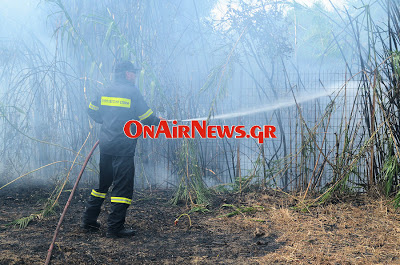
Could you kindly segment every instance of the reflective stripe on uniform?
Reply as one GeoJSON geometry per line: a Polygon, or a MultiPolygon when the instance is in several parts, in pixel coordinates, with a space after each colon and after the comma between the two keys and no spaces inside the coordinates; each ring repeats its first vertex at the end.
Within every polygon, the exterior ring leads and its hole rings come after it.
{"type": "Polygon", "coordinates": [[[128,198],[120,197],[111,197],[111,202],[118,203],[132,204],[131,203],[132,200],[128,198]]]}
{"type": "Polygon", "coordinates": [[[91,103],[89,105],[90,110],[91,109],[96,111],[100,108],[96,106],[91,103]]]}
{"type": "Polygon", "coordinates": [[[102,193],[98,192],[93,189],[91,193],[91,195],[96,197],[103,198],[104,199],[106,195],[106,193],[102,193]]]}
{"type": "Polygon", "coordinates": [[[140,121],[141,121],[147,118],[152,114],[153,114],[153,112],[150,108],[147,112],[140,116],[139,117],[140,121]]]}
{"type": "Polygon", "coordinates": [[[130,108],[131,104],[131,100],[129,99],[124,98],[108,97],[101,97],[101,105],[119,107],[130,108]]]}

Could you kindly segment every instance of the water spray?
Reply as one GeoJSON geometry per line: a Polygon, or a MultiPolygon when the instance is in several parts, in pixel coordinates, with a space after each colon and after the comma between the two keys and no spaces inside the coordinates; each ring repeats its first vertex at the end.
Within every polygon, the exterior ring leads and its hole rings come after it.
{"type": "MultiPolygon", "coordinates": [[[[255,109],[239,111],[214,116],[211,118],[215,120],[222,119],[227,119],[239,117],[246,116],[259,113],[266,112],[296,105],[297,100],[297,104],[302,103],[323,97],[328,96],[334,93],[337,89],[332,89],[330,90],[321,92],[321,93],[314,94],[310,96],[303,96],[296,99],[282,101],[274,104],[260,107],[255,109]]],[[[188,122],[196,120],[207,120],[209,117],[198,117],[200,118],[195,118],[179,120],[166,120],[169,122],[177,121],[178,122],[188,122]]]]}

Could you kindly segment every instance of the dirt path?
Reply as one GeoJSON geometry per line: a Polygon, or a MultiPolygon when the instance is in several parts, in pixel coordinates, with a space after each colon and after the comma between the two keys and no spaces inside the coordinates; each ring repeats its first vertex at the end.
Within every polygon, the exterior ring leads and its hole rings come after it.
{"type": "MultiPolygon", "coordinates": [[[[100,217],[101,229],[98,233],[83,233],[79,227],[80,217],[84,208],[84,201],[90,191],[82,188],[75,197],[68,211],[54,248],[51,264],[289,264],[400,264],[400,215],[382,200],[355,199],[324,207],[310,209],[312,213],[301,213],[290,208],[293,202],[273,193],[265,194],[248,193],[242,196],[219,195],[207,213],[194,212],[189,215],[192,224],[189,228],[189,218],[184,214],[175,226],[174,221],[180,214],[189,212],[186,206],[171,206],[168,202],[172,193],[164,191],[156,191],[152,193],[135,193],[127,219],[127,225],[138,231],[134,238],[113,240],[105,237],[105,227],[107,215],[103,212],[100,217]],[[233,211],[240,207],[242,213],[229,217],[220,217],[233,211]],[[228,203],[232,206],[221,206],[228,203]]],[[[59,215],[33,222],[25,229],[4,227],[6,223],[39,210],[41,206],[40,200],[47,197],[48,191],[39,189],[0,193],[0,264],[43,264],[59,215]]],[[[67,193],[61,199],[61,206],[65,204],[67,193]]],[[[105,211],[109,210],[109,201],[105,206],[105,211]]]]}

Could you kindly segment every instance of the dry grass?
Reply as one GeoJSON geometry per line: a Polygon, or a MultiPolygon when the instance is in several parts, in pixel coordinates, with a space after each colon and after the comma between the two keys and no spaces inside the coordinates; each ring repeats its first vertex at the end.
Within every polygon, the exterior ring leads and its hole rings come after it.
{"type": "MultiPolygon", "coordinates": [[[[382,199],[372,199],[365,196],[349,198],[341,202],[312,208],[306,213],[294,210],[291,206],[294,201],[273,196],[249,194],[239,200],[241,204],[249,206],[254,205],[265,206],[264,210],[249,214],[240,214],[230,218],[222,218],[224,222],[216,221],[213,226],[208,228],[215,233],[236,233],[242,231],[254,230],[253,237],[257,240],[270,240],[266,243],[277,247],[273,251],[266,249],[266,255],[253,258],[254,262],[262,264],[400,264],[400,214],[394,210],[389,201],[382,199]]],[[[254,241],[257,245],[260,241],[254,241]]]]}
{"type": "MultiPolygon", "coordinates": [[[[393,264],[400,264],[400,213],[395,211],[386,199],[372,199],[366,196],[348,197],[337,203],[311,208],[309,212],[302,212],[292,208],[297,202],[278,193],[259,194],[249,193],[242,196],[230,194],[219,195],[210,207],[210,213],[194,212],[190,214],[192,226],[189,225],[189,219],[185,216],[174,226],[174,221],[179,213],[187,212],[188,208],[184,205],[172,206],[166,203],[172,193],[164,192],[153,193],[150,198],[145,194],[135,194],[134,203],[129,209],[126,223],[138,231],[133,239],[110,240],[105,237],[107,213],[111,204],[105,203],[105,209],[99,220],[102,225],[101,231],[97,233],[83,233],[78,227],[84,206],[83,200],[90,194],[90,190],[81,190],[71,205],[60,235],[55,247],[51,264],[225,264],[393,264]],[[222,216],[238,209],[244,210],[231,217],[222,216]],[[222,205],[232,205],[236,207],[227,207],[222,205]]],[[[5,227],[8,222],[39,206],[32,199],[35,193],[21,192],[15,195],[0,196],[0,264],[43,264],[58,218],[57,214],[36,222],[24,229],[5,227]]],[[[61,204],[65,203],[67,195],[61,198],[61,204]]],[[[38,190],[36,194],[43,194],[43,190],[38,190]]]]}

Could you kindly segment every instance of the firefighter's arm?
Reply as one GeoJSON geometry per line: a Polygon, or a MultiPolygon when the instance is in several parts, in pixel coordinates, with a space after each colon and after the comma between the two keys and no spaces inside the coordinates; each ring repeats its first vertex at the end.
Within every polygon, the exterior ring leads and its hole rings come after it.
{"type": "Polygon", "coordinates": [[[142,123],[146,125],[158,125],[160,121],[160,117],[159,119],[153,112],[151,108],[149,108],[141,94],[139,92],[138,99],[138,120],[142,123]]]}
{"type": "Polygon", "coordinates": [[[90,103],[88,107],[88,115],[97,123],[98,123],[102,124],[103,122],[100,111],[100,106],[97,101],[98,100],[90,102],[90,103]]]}
{"type": "Polygon", "coordinates": [[[158,125],[160,121],[160,118],[157,117],[149,107],[146,112],[139,116],[139,121],[144,124],[147,125],[158,125]]]}

